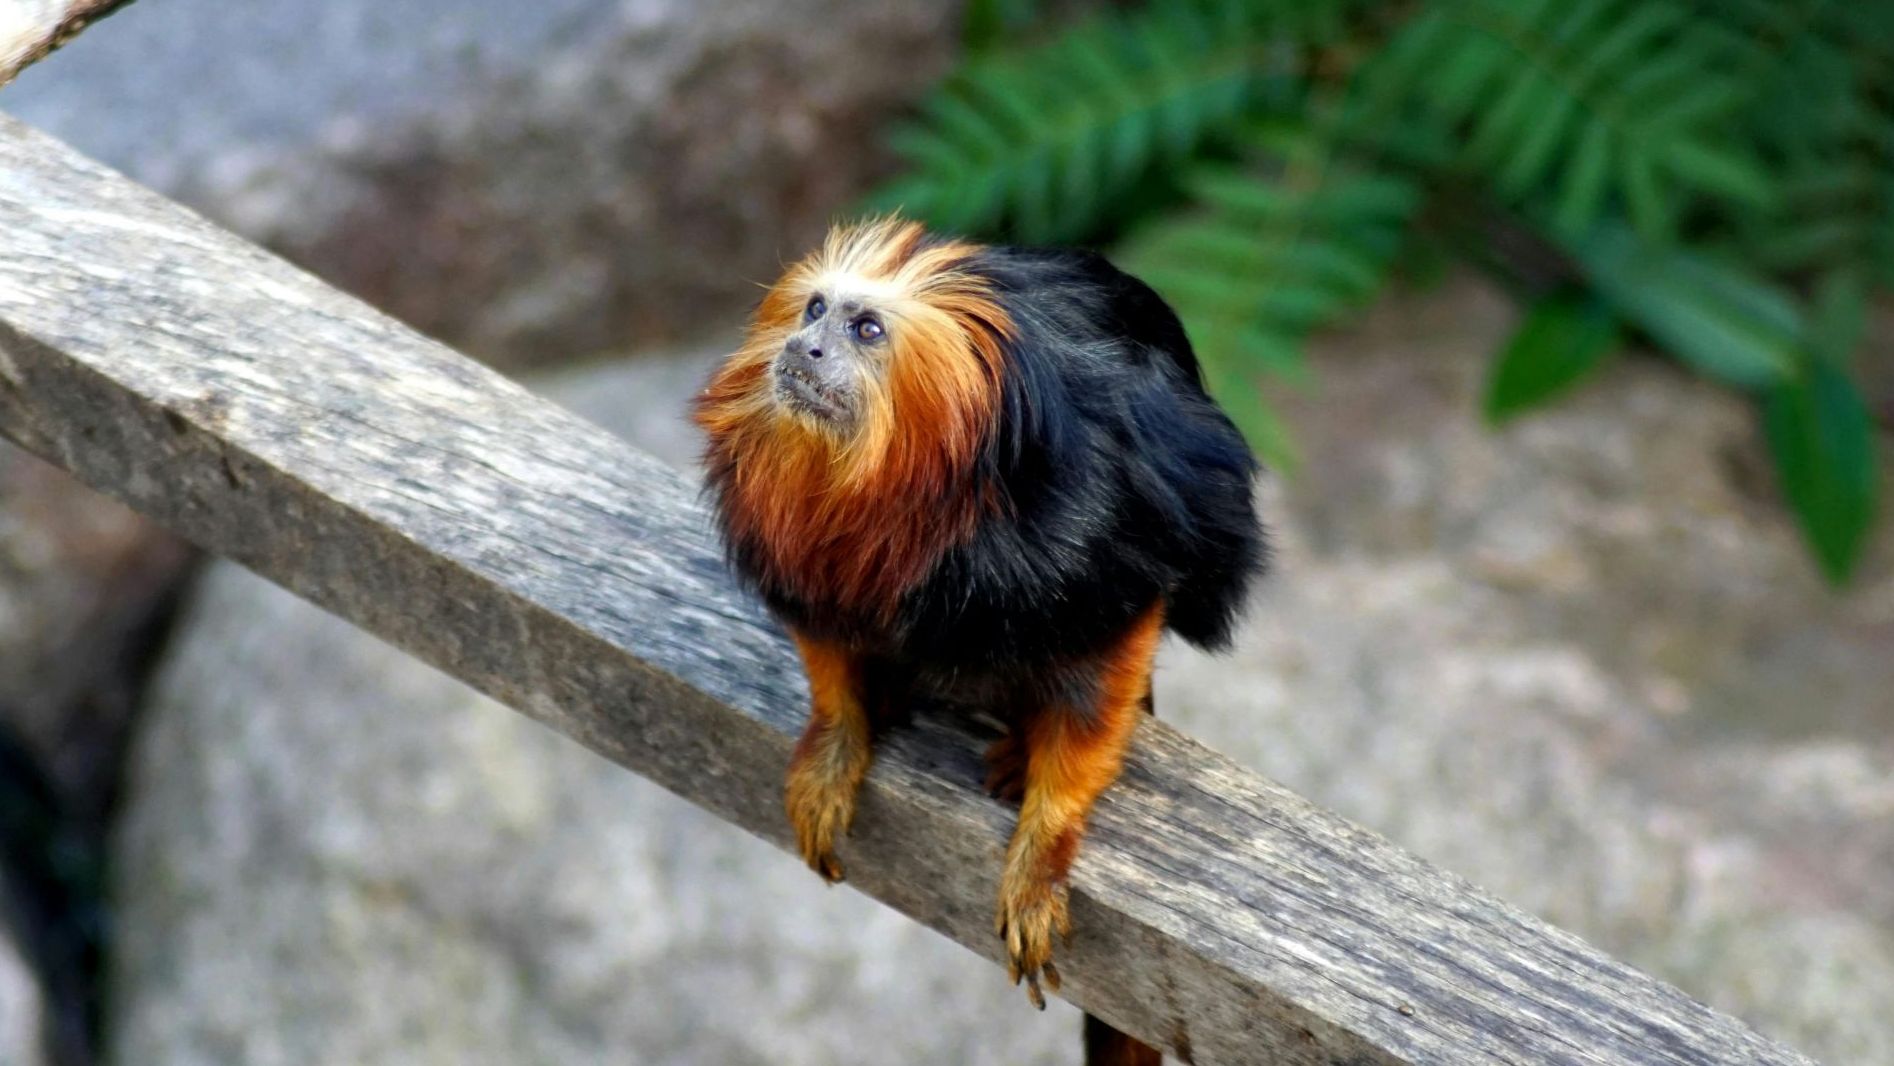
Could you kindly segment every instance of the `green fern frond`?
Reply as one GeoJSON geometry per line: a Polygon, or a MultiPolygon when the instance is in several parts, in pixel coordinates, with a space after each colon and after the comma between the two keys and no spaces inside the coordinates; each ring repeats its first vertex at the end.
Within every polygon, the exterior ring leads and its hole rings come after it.
{"type": "Polygon", "coordinates": [[[1544,398],[1599,364],[1624,325],[1703,374],[1767,399],[1769,442],[1789,498],[1831,576],[1848,572],[1873,518],[1871,429],[1845,371],[1879,291],[1894,289],[1894,4],[1883,0],[1144,0],[1045,39],[1018,18],[1035,0],[973,0],[969,26],[988,28],[971,58],[895,142],[909,169],[876,199],[945,229],[1045,243],[1126,234],[1118,261],[1153,284],[1182,314],[1211,388],[1264,456],[1288,466],[1293,446],[1257,387],[1261,375],[1302,376],[1307,336],[1368,303],[1384,284],[1393,260],[1427,248],[1556,292],[1512,344],[1495,380],[1495,411],[1544,398]],[[1522,238],[1493,254],[1493,221],[1522,238]],[[1423,198],[1433,205],[1426,231],[1407,232],[1423,198]]]}
{"type": "Polygon", "coordinates": [[[1782,169],[1780,207],[1774,212],[1738,219],[1739,244],[1746,258],[1774,273],[1804,278],[1839,269],[1857,270],[1885,285],[1894,283],[1894,259],[1890,259],[1890,241],[1894,241],[1894,167],[1855,150],[1785,163],[1782,169]]]}
{"type": "Polygon", "coordinates": [[[1249,114],[1294,103],[1304,46],[1339,31],[1346,0],[1193,0],[1155,5],[1138,13],[1109,15],[1068,31],[1045,45],[981,57],[925,103],[922,120],[897,132],[893,146],[908,164],[908,173],[878,193],[873,206],[904,211],[947,230],[992,233],[1006,228],[1025,241],[1072,240],[1094,230],[1110,205],[1164,165],[1175,165],[1232,130],[1249,114]]]}
{"type": "Polygon", "coordinates": [[[1702,196],[1761,207],[1771,200],[1771,183],[1747,146],[1728,135],[1732,116],[1749,98],[1744,84],[1728,69],[1722,51],[1686,8],[1670,0],[1440,0],[1429,6],[1388,44],[1369,75],[1378,93],[1407,93],[1466,138],[1466,157],[1508,202],[1541,208],[1565,234],[1582,234],[1604,217],[1615,198],[1647,236],[1668,236],[1692,200],[1702,196]]]}
{"type": "Polygon", "coordinates": [[[1693,0],[1702,19],[1724,29],[1723,45],[1742,76],[1756,87],[1754,106],[1744,111],[1745,125],[1770,159],[1782,192],[1774,211],[1740,214],[1734,219],[1743,251],[1754,261],[1774,271],[1806,277],[1838,270],[1858,273],[1894,285],[1887,235],[1894,230],[1894,205],[1886,191],[1894,180],[1894,16],[1885,5],[1844,3],[1833,0],[1693,0]]]}
{"type": "MultiPolygon", "coordinates": [[[[1305,141],[1300,150],[1249,166],[1207,165],[1192,171],[1185,183],[1195,207],[1162,218],[1132,235],[1118,250],[1119,261],[1152,285],[1177,308],[1212,382],[1254,393],[1244,368],[1296,378],[1303,374],[1302,345],[1310,332],[1367,303],[1382,287],[1405,226],[1420,200],[1419,189],[1405,178],[1358,169],[1338,162],[1321,145],[1305,141]]],[[[1285,458],[1273,424],[1240,417],[1256,403],[1246,395],[1238,419],[1265,455],[1281,463],[1285,458]]]]}

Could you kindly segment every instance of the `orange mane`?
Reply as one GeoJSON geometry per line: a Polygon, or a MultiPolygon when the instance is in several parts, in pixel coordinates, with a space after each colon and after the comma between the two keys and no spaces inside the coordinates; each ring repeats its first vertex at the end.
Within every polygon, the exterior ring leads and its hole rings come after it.
{"type": "Polygon", "coordinates": [[[895,218],[832,229],[822,248],[790,269],[763,298],[742,347],[720,367],[696,402],[694,420],[708,434],[707,464],[730,542],[760,563],[765,581],[802,599],[882,622],[890,621],[902,595],[918,583],[947,550],[970,536],[984,504],[972,478],[980,455],[994,433],[1001,391],[1003,344],[1015,327],[984,278],[963,269],[976,244],[930,241],[921,225],[895,218]],[[888,330],[884,368],[869,383],[862,419],[846,434],[777,406],[770,369],[811,295],[839,277],[871,285],[888,330]]]}

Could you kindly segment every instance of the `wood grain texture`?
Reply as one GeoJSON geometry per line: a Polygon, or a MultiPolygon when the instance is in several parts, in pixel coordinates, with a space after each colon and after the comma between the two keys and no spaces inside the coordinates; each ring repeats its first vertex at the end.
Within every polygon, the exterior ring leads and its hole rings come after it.
{"type": "MultiPolygon", "coordinates": [[[[690,482],[597,429],[8,118],[0,120],[0,430],[98,487],[780,846],[788,842],[779,789],[807,695],[787,641],[729,581],[690,482]]],[[[1102,799],[1073,879],[1076,936],[1059,958],[1069,999],[1190,1062],[1275,1064],[1789,1064],[1809,1061],[1249,772],[1160,723],[1143,723],[1123,780],[1102,799]]],[[[999,955],[991,915],[1011,814],[979,792],[981,737],[972,726],[924,717],[887,740],[864,793],[856,833],[840,850],[854,885],[992,959],[999,955]]]]}
{"type": "Polygon", "coordinates": [[[130,0],[0,0],[0,87],[4,87],[23,69],[61,47],[92,23],[130,2],[130,0]]]}

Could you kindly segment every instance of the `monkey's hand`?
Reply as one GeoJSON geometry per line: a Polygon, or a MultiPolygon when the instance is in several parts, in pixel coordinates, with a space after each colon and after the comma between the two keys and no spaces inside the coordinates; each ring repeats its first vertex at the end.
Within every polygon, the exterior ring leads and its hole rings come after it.
{"type": "Polygon", "coordinates": [[[792,632],[804,660],[811,689],[810,718],[791,758],[785,792],[785,807],[804,861],[830,884],[843,880],[843,870],[833,851],[837,834],[848,832],[855,814],[856,795],[872,760],[872,739],[869,718],[861,700],[860,663],[845,647],[792,632]]]}
{"type": "Polygon", "coordinates": [[[845,873],[833,850],[837,835],[848,832],[855,815],[857,791],[871,761],[871,749],[866,737],[846,728],[819,729],[813,725],[790,765],[785,792],[785,806],[803,858],[808,865],[829,883],[841,882],[845,873]]]}
{"type": "Polygon", "coordinates": [[[1043,1011],[1046,1001],[1040,986],[1042,977],[1047,988],[1058,991],[1061,979],[1051,960],[1053,933],[1067,938],[1072,930],[1068,910],[1068,891],[1064,879],[1054,879],[1039,861],[1009,861],[1002,880],[996,929],[1008,952],[1008,976],[1016,985],[1024,978],[1030,1002],[1043,1011]]]}

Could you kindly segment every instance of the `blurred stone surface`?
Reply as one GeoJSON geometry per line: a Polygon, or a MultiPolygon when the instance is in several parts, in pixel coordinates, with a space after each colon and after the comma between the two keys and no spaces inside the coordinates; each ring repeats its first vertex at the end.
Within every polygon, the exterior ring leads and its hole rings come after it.
{"type": "Polygon", "coordinates": [[[0,664],[0,724],[17,734],[83,821],[102,816],[116,775],[118,751],[138,690],[153,633],[190,557],[186,545],[121,505],[81,485],[65,473],[0,440],[0,664]]]}
{"type": "MultiPolygon", "coordinates": [[[[47,1025],[45,999],[37,975],[8,928],[0,927],[0,1066],[54,1066],[47,1053],[47,1025]]],[[[0,874],[0,892],[4,892],[5,876],[0,874]]]]}
{"type": "MultiPolygon", "coordinates": [[[[1214,660],[1171,645],[1160,655],[1159,711],[1228,753],[1829,1062],[1894,1062],[1894,747],[1894,565],[1885,536],[1859,584],[1841,595],[1822,588],[1769,484],[1743,404],[1658,362],[1626,360],[1556,407],[1492,433],[1474,415],[1486,355],[1511,322],[1508,305],[1486,289],[1459,283],[1440,294],[1390,301],[1320,359],[1320,390],[1282,400],[1310,459],[1296,478],[1269,488],[1281,560],[1234,655],[1214,660]]],[[[1077,1061],[1075,1012],[1035,1014],[989,965],[846,890],[824,890],[797,863],[234,569],[219,565],[198,593],[143,729],[117,861],[120,944],[112,992],[117,1064],[362,1062],[947,1063],[1077,1061]]],[[[696,450],[680,412],[713,352],[564,374],[545,387],[573,407],[675,462],[696,450]]]]}
{"type": "Polygon", "coordinates": [[[753,299],[756,290],[885,170],[884,121],[927,89],[951,63],[961,4],[936,0],[538,0],[329,0],[166,0],[133,4],[24,75],[0,97],[0,106],[282,253],[424,330],[481,357],[514,367],[660,339],[699,336],[753,299]]]}

